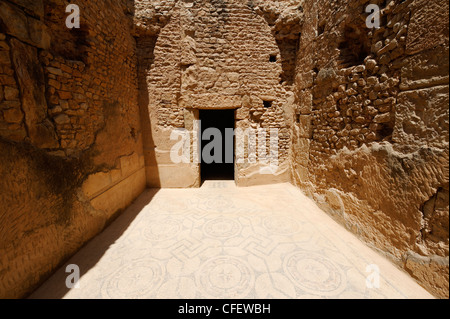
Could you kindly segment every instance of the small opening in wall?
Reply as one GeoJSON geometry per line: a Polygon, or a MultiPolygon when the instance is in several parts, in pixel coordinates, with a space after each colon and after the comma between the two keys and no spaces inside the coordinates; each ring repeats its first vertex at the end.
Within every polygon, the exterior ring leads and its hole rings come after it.
{"type": "Polygon", "coordinates": [[[269,62],[273,63],[277,62],[277,55],[273,54],[271,56],[270,54],[269,61],[269,62]]]}
{"type": "Polygon", "coordinates": [[[273,104],[273,102],[271,101],[263,101],[263,104],[265,108],[271,108],[273,104]]]}
{"type": "Polygon", "coordinates": [[[394,133],[394,128],[395,124],[393,123],[388,123],[384,125],[383,125],[380,131],[379,130],[379,134],[382,140],[388,140],[388,141],[392,139],[393,131],[394,133]]]}
{"type": "Polygon", "coordinates": [[[313,76],[312,74],[314,80],[316,79],[319,73],[319,69],[316,67],[314,68],[313,69],[313,73],[314,71],[313,76]]]}
{"type": "Polygon", "coordinates": [[[367,37],[367,32],[365,32],[362,26],[346,26],[343,33],[343,37],[339,43],[338,49],[340,50],[339,63],[340,61],[341,66],[345,68],[353,66],[362,64],[364,60],[370,53],[370,42],[367,37]]]}
{"type": "Polygon", "coordinates": [[[325,22],[322,22],[318,27],[318,36],[322,35],[325,31],[325,22]]]}

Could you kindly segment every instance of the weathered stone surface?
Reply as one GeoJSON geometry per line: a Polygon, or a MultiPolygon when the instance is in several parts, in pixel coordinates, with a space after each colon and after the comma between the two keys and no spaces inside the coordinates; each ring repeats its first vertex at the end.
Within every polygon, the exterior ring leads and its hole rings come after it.
{"type": "Polygon", "coordinates": [[[391,259],[438,297],[448,297],[449,203],[448,195],[449,127],[449,67],[448,2],[436,0],[382,1],[355,0],[253,1],[169,1],[147,0],[102,2],[90,0],[82,2],[82,29],[70,30],[64,24],[66,2],[54,0],[0,0],[0,211],[8,212],[0,224],[0,264],[6,265],[0,273],[0,297],[24,297],[57,265],[100,231],[113,216],[132,202],[147,185],[157,187],[196,187],[200,185],[200,167],[196,164],[174,165],[169,156],[174,142],[169,138],[173,129],[197,130],[200,109],[232,109],[236,111],[236,127],[242,129],[279,128],[279,171],[268,175],[261,173],[262,165],[249,163],[236,165],[236,180],[239,185],[248,185],[292,181],[351,231],[391,259]],[[365,5],[376,3],[382,7],[382,27],[378,30],[368,30],[365,21],[365,5]]]}
{"type": "Polygon", "coordinates": [[[400,88],[403,90],[409,90],[418,89],[448,84],[449,80],[449,76],[448,72],[449,66],[449,49],[448,45],[441,45],[434,48],[422,51],[418,53],[405,58],[403,64],[401,71],[401,83],[400,88]]]}
{"type": "MultiPolygon", "coordinates": [[[[2,0],[0,4],[0,21],[6,28],[6,33],[18,38],[20,40],[43,49],[48,49],[50,45],[50,36],[45,25],[39,20],[25,14],[19,7],[2,0]]],[[[15,1],[20,5],[22,5],[41,16],[43,15],[43,5],[42,1],[20,0],[22,1],[15,1]]]]}
{"type": "Polygon", "coordinates": [[[19,95],[19,90],[13,87],[5,86],[4,89],[4,96],[5,100],[14,100],[18,99],[19,95]]]}
{"type": "Polygon", "coordinates": [[[44,0],[11,0],[11,2],[15,3],[19,6],[23,8],[28,12],[40,18],[42,18],[44,14],[44,0]]]}
{"type": "Polygon", "coordinates": [[[10,60],[9,52],[7,51],[2,51],[4,52],[0,52],[0,62],[1,64],[5,64],[9,62],[10,60]]]}
{"type": "Polygon", "coordinates": [[[24,41],[29,40],[29,31],[28,27],[27,16],[20,9],[13,5],[3,0],[0,4],[0,20],[2,24],[6,26],[6,33],[14,36],[24,41]]]}
{"type": "Polygon", "coordinates": [[[327,1],[304,2],[304,22],[300,44],[299,71],[295,85],[299,114],[311,109],[313,134],[308,145],[301,139],[305,125],[299,121],[300,128],[291,132],[293,141],[292,164],[294,182],[319,202],[321,206],[361,238],[378,248],[437,296],[448,297],[448,196],[442,195],[448,193],[449,118],[448,63],[448,2],[415,0],[401,3],[392,0],[384,11],[381,29],[377,31],[368,30],[361,15],[369,1],[339,1],[339,12],[327,1]],[[312,80],[304,75],[313,68],[316,75],[312,80]],[[312,95],[312,103],[303,97],[312,95]]]}
{"type": "Polygon", "coordinates": [[[408,35],[406,41],[406,54],[412,54],[433,48],[447,41],[447,45],[448,47],[449,24],[449,18],[448,14],[449,8],[449,4],[447,1],[433,0],[415,0],[411,7],[411,21],[408,27],[408,35]]]}
{"type": "Polygon", "coordinates": [[[3,116],[6,122],[13,123],[19,123],[21,122],[23,118],[23,114],[20,110],[16,109],[8,109],[3,111],[3,116]]]}
{"type": "Polygon", "coordinates": [[[49,49],[50,47],[51,37],[48,31],[48,29],[46,25],[39,20],[32,18],[28,17],[28,25],[31,43],[39,48],[45,49],[49,49]]]}
{"type": "Polygon", "coordinates": [[[17,77],[21,95],[22,108],[25,114],[25,120],[29,133],[31,142],[38,147],[43,148],[57,148],[59,145],[53,126],[48,120],[46,122],[47,112],[47,103],[45,97],[44,74],[39,65],[36,49],[15,39],[11,39],[11,43],[12,59],[17,77]]]}
{"type": "Polygon", "coordinates": [[[55,117],[54,118],[55,123],[61,125],[70,123],[70,119],[68,115],[64,114],[61,114],[55,117]]]}
{"type": "Polygon", "coordinates": [[[89,1],[82,2],[82,30],[68,30],[65,25],[67,3],[53,0],[12,0],[0,2],[0,211],[2,215],[0,226],[0,298],[14,298],[26,296],[67,257],[73,254],[85,243],[100,232],[117,213],[125,208],[144,190],[146,182],[137,98],[137,72],[135,56],[135,41],[132,35],[131,18],[126,16],[121,1],[112,1],[106,8],[103,2],[89,1]],[[82,187],[85,181],[100,172],[107,174],[112,178],[98,190],[93,185],[86,195],[82,187]]]}
{"type": "MultiPolygon", "coordinates": [[[[226,1],[215,3],[203,0],[194,5],[189,2],[165,2],[157,7],[153,1],[138,1],[136,6],[135,23],[139,37],[137,41],[140,69],[139,76],[141,113],[147,123],[151,137],[144,141],[144,148],[168,152],[174,144],[165,132],[175,128],[185,128],[185,109],[197,110],[234,109],[238,113],[236,127],[240,127],[240,121],[250,120],[247,126],[277,128],[285,131],[293,118],[285,119],[285,109],[291,109],[288,97],[293,95],[291,87],[295,71],[297,47],[302,14],[298,7],[298,0],[291,3],[259,2],[252,7],[241,1],[226,1]],[[165,8],[171,20],[157,18],[165,8]],[[267,21],[272,19],[273,14],[275,25],[268,25],[267,21]],[[264,108],[264,101],[271,103],[271,108],[264,108]]],[[[164,172],[158,179],[150,177],[149,184],[154,186],[167,185],[184,187],[198,184],[200,170],[187,164],[185,173],[180,173],[182,169],[160,159],[156,154],[147,169],[153,172],[164,172]],[[170,177],[170,170],[177,176],[176,180],[170,177]]],[[[280,137],[279,159],[282,164],[289,160],[289,135],[280,137]]],[[[236,167],[239,185],[244,184],[247,166],[240,164],[236,167]]],[[[258,184],[265,179],[272,183],[272,177],[262,175],[258,184]]]]}
{"type": "Polygon", "coordinates": [[[396,122],[394,131],[393,140],[401,145],[409,145],[415,148],[421,145],[441,148],[449,143],[449,88],[447,84],[446,86],[437,86],[425,89],[409,91],[400,93],[398,99],[398,103],[396,106],[396,122]]]}

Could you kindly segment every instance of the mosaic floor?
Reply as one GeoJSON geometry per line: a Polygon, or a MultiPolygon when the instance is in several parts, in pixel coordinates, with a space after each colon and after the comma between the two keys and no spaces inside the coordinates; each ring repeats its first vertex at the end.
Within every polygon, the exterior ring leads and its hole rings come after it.
{"type": "Polygon", "coordinates": [[[105,298],[224,299],[359,298],[433,298],[408,276],[361,242],[334,221],[292,185],[285,184],[246,188],[238,188],[231,182],[206,182],[201,189],[167,190],[148,190],[122,215],[108,228],[85,247],[66,264],[77,264],[81,270],[80,288],[69,290],[66,286],[66,266],[62,268],[33,294],[30,298],[105,298]],[[379,286],[374,271],[377,267],[380,271],[379,286]]]}

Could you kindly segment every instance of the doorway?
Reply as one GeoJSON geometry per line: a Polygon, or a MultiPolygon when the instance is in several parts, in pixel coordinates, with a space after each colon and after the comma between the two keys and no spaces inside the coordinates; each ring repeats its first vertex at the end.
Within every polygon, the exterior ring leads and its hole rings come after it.
{"type": "Polygon", "coordinates": [[[235,110],[200,110],[201,130],[201,150],[202,154],[201,167],[201,174],[202,182],[209,180],[235,180],[235,146],[234,133],[231,137],[230,131],[235,129],[235,110]],[[227,136],[227,129],[230,129],[227,136]],[[206,152],[207,156],[203,156],[206,152]]]}

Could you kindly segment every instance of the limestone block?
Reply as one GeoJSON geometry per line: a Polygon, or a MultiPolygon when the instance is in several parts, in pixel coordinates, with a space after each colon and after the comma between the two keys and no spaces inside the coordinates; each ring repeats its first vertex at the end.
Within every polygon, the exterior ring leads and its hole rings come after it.
{"type": "Polygon", "coordinates": [[[174,164],[171,159],[171,152],[169,149],[168,151],[164,150],[159,150],[158,147],[155,151],[156,158],[156,162],[160,165],[166,165],[174,164]]]}
{"type": "Polygon", "coordinates": [[[38,16],[39,17],[43,17],[44,15],[44,7],[43,0],[11,0],[11,2],[13,2],[22,7],[27,11],[34,15],[38,16]]]}
{"type": "Polygon", "coordinates": [[[303,138],[312,138],[313,131],[312,130],[312,116],[308,115],[300,115],[299,132],[299,136],[303,138]]]}
{"type": "Polygon", "coordinates": [[[329,189],[325,191],[325,197],[328,204],[329,204],[331,209],[336,213],[343,215],[345,214],[345,206],[340,194],[339,190],[335,189],[329,189]]]}
{"type": "Polygon", "coordinates": [[[145,188],[146,181],[145,174],[145,170],[141,169],[135,173],[91,200],[91,204],[97,211],[103,211],[106,217],[109,218],[119,211],[124,209],[129,206],[132,202],[145,188]]]}
{"type": "Polygon", "coordinates": [[[147,178],[151,187],[172,188],[185,188],[200,187],[200,173],[198,165],[184,164],[179,165],[159,165],[155,167],[147,167],[147,178]]]}
{"type": "Polygon", "coordinates": [[[52,148],[59,148],[59,144],[58,139],[55,132],[53,124],[46,118],[42,123],[36,124],[33,128],[29,129],[29,136],[32,137],[32,140],[35,145],[41,148],[51,149],[52,148]]]}
{"type": "Polygon", "coordinates": [[[55,123],[59,124],[60,125],[69,124],[70,122],[70,117],[68,115],[64,114],[58,114],[54,119],[55,123]]]}
{"type": "Polygon", "coordinates": [[[111,178],[111,182],[114,183],[116,183],[123,179],[122,171],[119,169],[114,169],[109,172],[111,178]]]}
{"type": "Polygon", "coordinates": [[[406,54],[411,55],[415,53],[435,47],[443,43],[448,42],[449,38],[449,18],[448,14],[449,10],[449,1],[433,0],[422,0],[420,1],[416,1],[413,5],[413,10],[410,23],[408,27],[408,33],[406,41],[406,54]]]}
{"type": "Polygon", "coordinates": [[[236,119],[239,120],[244,120],[248,118],[249,118],[250,115],[249,108],[245,107],[240,107],[236,112],[236,119]]]}
{"type": "Polygon", "coordinates": [[[6,64],[6,65],[10,63],[10,56],[8,51],[0,51],[0,65],[2,64],[6,64]]]}
{"type": "Polygon", "coordinates": [[[191,108],[193,107],[201,109],[213,109],[217,108],[226,109],[236,109],[242,107],[242,97],[238,95],[225,95],[213,93],[214,94],[195,94],[183,95],[180,101],[180,106],[186,108],[191,108]]]}
{"type": "Polygon", "coordinates": [[[389,113],[384,113],[386,114],[382,114],[375,116],[375,117],[373,121],[376,123],[389,123],[392,119],[392,115],[389,113]]]}
{"type": "Polygon", "coordinates": [[[109,172],[100,172],[89,176],[82,186],[83,191],[88,198],[90,198],[106,189],[112,184],[112,180],[111,175],[109,172]]]}
{"type": "Polygon", "coordinates": [[[439,85],[448,84],[449,80],[449,76],[448,72],[449,68],[449,48],[447,45],[443,45],[432,49],[433,50],[427,50],[406,58],[403,66],[401,70],[401,88],[404,90],[419,89],[439,85]]]}
{"type": "Polygon", "coordinates": [[[30,139],[35,146],[43,148],[56,148],[60,146],[52,123],[46,119],[47,115],[47,104],[45,96],[45,84],[43,71],[38,60],[36,48],[27,45],[15,39],[11,39],[10,43],[14,68],[17,76],[21,96],[22,108],[25,114],[25,121],[27,125],[30,139]]]}
{"type": "Polygon", "coordinates": [[[265,169],[265,166],[260,164],[255,164],[251,165],[244,169],[239,169],[236,175],[236,184],[240,187],[248,187],[253,186],[274,184],[290,182],[291,178],[291,172],[288,163],[282,163],[273,173],[269,173],[269,170],[265,170],[266,174],[261,174],[261,169],[265,169]]]}
{"type": "Polygon", "coordinates": [[[13,123],[21,123],[24,117],[22,111],[19,109],[13,108],[15,109],[8,109],[3,111],[3,115],[6,122],[13,123]]]}
{"type": "Polygon", "coordinates": [[[33,18],[29,17],[28,18],[28,25],[31,43],[39,48],[46,50],[50,48],[51,37],[48,31],[48,29],[46,25],[42,22],[33,18]]]}
{"type": "MultiPolygon", "coordinates": [[[[46,26],[39,20],[28,16],[18,7],[11,4],[3,0],[0,4],[0,19],[6,27],[6,33],[7,33],[27,43],[42,49],[48,49],[50,45],[50,36],[46,26]]],[[[31,0],[23,0],[19,5],[25,5],[29,8],[36,11],[39,15],[43,15],[42,1],[36,1],[36,5],[33,5],[31,0]]]]}
{"type": "Polygon", "coordinates": [[[299,72],[296,76],[296,83],[298,83],[298,89],[303,89],[310,88],[313,86],[315,73],[313,72],[299,72]]]}
{"type": "Polygon", "coordinates": [[[449,271],[449,260],[448,255],[446,258],[442,257],[434,256],[429,257],[421,256],[411,251],[407,253],[405,268],[410,274],[419,279],[428,290],[435,295],[440,296],[446,296],[447,299],[449,295],[448,287],[449,283],[449,279],[448,275],[449,271]],[[446,274],[446,276],[436,276],[436,274],[446,274]]]}
{"type": "Polygon", "coordinates": [[[26,41],[30,41],[27,21],[27,17],[23,11],[19,9],[15,6],[5,1],[0,1],[0,20],[6,28],[6,33],[14,36],[21,40],[26,41]]]}
{"type": "Polygon", "coordinates": [[[432,146],[441,147],[449,141],[448,135],[449,131],[449,90],[448,86],[440,86],[436,87],[399,93],[398,102],[396,106],[396,123],[393,138],[396,143],[401,143],[407,145],[415,145],[426,144],[432,146]]]}
{"type": "Polygon", "coordinates": [[[310,139],[304,138],[300,138],[296,144],[295,142],[295,157],[294,161],[299,164],[305,167],[308,167],[310,160],[309,156],[310,144],[311,143],[310,139]]]}
{"type": "Polygon", "coordinates": [[[308,90],[303,90],[305,91],[301,91],[298,95],[298,99],[300,112],[302,114],[311,114],[312,109],[313,105],[313,98],[312,93],[308,90]]]}
{"type": "Polygon", "coordinates": [[[4,89],[4,98],[7,100],[16,100],[19,96],[19,92],[16,88],[7,86],[5,86],[4,89]]]}
{"type": "Polygon", "coordinates": [[[125,156],[120,158],[120,165],[123,177],[124,176],[128,176],[134,172],[138,169],[141,168],[140,164],[139,155],[136,153],[134,153],[130,156],[125,156]]]}
{"type": "Polygon", "coordinates": [[[145,166],[153,166],[157,164],[156,155],[156,149],[145,149],[144,152],[145,162],[145,166]]]}
{"type": "Polygon", "coordinates": [[[296,176],[298,182],[301,183],[305,183],[309,182],[309,171],[307,167],[300,165],[295,165],[295,169],[294,173],[296,176]]]}

